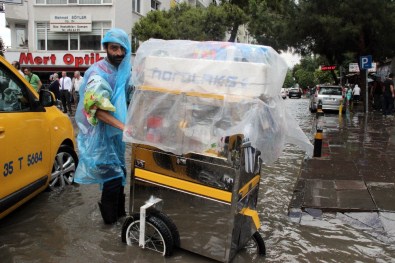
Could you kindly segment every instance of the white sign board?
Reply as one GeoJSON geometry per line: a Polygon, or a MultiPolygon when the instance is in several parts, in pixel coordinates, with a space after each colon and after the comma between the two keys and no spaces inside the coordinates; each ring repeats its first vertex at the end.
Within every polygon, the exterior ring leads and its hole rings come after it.
{"type": "Polygon", "coordinates": [[[275,89],[270,90],[270,85],[267,84],[273,81],[268,79],[267,70],[268,66],[262,63],[250,63],[230,61],[214,61],[212,60],[162,57],[148,56],[145,61],[144,76],[144,85],[184,92],[197,92],[234,95],[243,96],[258,96],[262,94],[267,95],[279,95],[275,89]],[[186,65],[194,65],[193,70],[189,70],[186,65]]]}
{"type": "Polygon", "coordinates": [[[51,15],[50,20],[50,31],[57,32],[91,32],[92,30],[92,22],[90,13],[85,15],[51,15]]]}
{"type": "Polygon", "coordinates": [[[358,63],[349,63],[349,72],[360,72],[358,63]]]}
{"type": "MultiPolygon", "coordinates": [[[[355,73],[359,73],[360,72],[358,63],[349,63],[349,72],[355,73]]],[[[372,67],[368,69],[368,72],[376,72],[377,70],[377,63],[373,62],[371,64],[372,67]]]]}
{"type": "Polygon", "coordinates": [[[373,61],[371,65],[372,67],[368,69],[368,72],[376,72],[377,70],[377,64],[374,62],[373,61]]]}

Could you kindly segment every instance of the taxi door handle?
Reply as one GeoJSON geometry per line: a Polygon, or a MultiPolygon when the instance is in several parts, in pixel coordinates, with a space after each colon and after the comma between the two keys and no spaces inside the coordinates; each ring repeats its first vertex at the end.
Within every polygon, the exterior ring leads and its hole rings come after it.
{"type": "Polygon", "coordinates": [[[5,130],[5,128],[1,126],[0,127],[0,133],[3,133],[5,130]]]}

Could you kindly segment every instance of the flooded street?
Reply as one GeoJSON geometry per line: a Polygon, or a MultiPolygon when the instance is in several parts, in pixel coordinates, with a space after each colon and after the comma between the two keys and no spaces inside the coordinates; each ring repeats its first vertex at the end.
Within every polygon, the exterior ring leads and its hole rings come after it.
{"type": "MultiPolygon", "coordinates": [[[[61,192],[45,192],[0,221],[0,261],[4,263],[13,262],[164,262],[213,262],[208,259],[179,249],[168,259],[150,251],[125,245],[121,241],[121,222],[111,227],[103,224],[97,204],[100,196],[100,191],[97,185],[80,185],[69,187],[61,192]]],[[[386,242],[373,233],[367,233],[362,226],[357,227],[347,225],[337,218],[335,214],[324,214],[321,219],[306,218],[302,223],[293,223],[287,214],[294,186],[305,154],[293,145],[288,145],[279,160],[269,167],[263,167],[259,196],[258,210],[262,226],[260,231],[266,243],[267,256],[254,260],[254,262],[395,262],[395,242],[386,242]]],[[[308,111],[308,99],[286,99],[285,103],[289,111],[297,120],[303,131],[312,139],[311,130],[315,116],[308,111]]],[[[251,259],[239,254],[233,262],[251,262],[251,259]]],[[[333,112],[333,121],[339,117],[333,112]]]]}

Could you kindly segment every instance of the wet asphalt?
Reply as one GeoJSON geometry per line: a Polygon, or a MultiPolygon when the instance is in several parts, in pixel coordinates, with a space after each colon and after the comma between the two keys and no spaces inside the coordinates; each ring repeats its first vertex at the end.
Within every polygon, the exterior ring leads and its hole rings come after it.
{"type": "MultiPolygon", "coordinates": [[[[392,211],[337,210],[333,207],[311,206],[301,201],[300,206],[290,207],[296,201],[292,197],[309,161],[331,160],[336,153],[340,158],[357,163],[364,160],[364,155],[381,158],[394,145],[393,128],[393,122],[389,119],[380,119],[379,113],[368,114],[368,125],[362,127],[365,115],[356,108],[354,112],[339,118],[336,112],[325,113],[324,145],[321,159],[304,160],[304,152],[294,145],[287,145],[281,157],[272,165],[263,167],[257,208],[261,222],[260,232],[264,238],[266,247],[266,256],[253,259],[245,254],[239,253],[233,263],[262,262],[394,262],[395,254],[395,243],[392,211]],[[362,137],[366,141],[362,150],[356,146],[362,137]],[[357,150],[360,156],[359,162],[355,159],[357,150]],[[367,134],[362,133],[366,126],[367,134]],[[345,135],[343,129],[351,135],[345,135]],[[371,123],[370,118],[376,120],[371,123]]],[[[74,184],[59,192],[44,192],[0,221],[0,254],[2,263],[29,262],[54,262],[58,263],[79,262],[96,262],[100,263],[117,262],[159,262],[164,263],[193,262],[213,262],[201,256],[182,250],[176,250],[172,257],[163,257],[157,253],[134,246],[128,246],[120,241],[122,220],[114,225],[108,226],[103,224],[97,204],[101,192],[97,185],[78,185],[74,184]]],[[[308,110],[309,99],[286,99],[285,105],[291,114],[295,117],[303,131],[313,140],[315,123],[315,114],[310,114],[308,110]]],[[[322,191],[318,186],[314,188],[298,188],[306,191],[322,191]]],[[[366,170],[375,170],[371,163],[366,163],[366,170]]],[[[130,147],[127,147],[126,159],[130,158],[130,147]]],[[[390,162],[383,157],[379,163],[390,162]]],[[[191,223],[192,231],[198,231],[191,223]]],[[[321,167],[327,171],[329,165],[321,167]]],[[[127,204],[131,203],[127,194],[127,204]]],[[[326,178],[317,178],[322,181],[326,178]]],[[[328,178],[329,181],[337,178],[328,178]]]]}

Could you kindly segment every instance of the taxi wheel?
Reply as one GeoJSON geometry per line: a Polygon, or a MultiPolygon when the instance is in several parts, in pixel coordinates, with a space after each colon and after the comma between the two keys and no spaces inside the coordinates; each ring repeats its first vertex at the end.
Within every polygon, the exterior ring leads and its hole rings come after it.
{"type": "Polygon", "coordinates": [[[48,188],[49,190],[62,189],[67,185],[71,185],[74,180],[74,175],[76,168],[78,164],[78,158],[75,152],[72,147],[66,145],[62,145],[59,149],[56,155],[53,166],[50,180],[48,188]]]}

